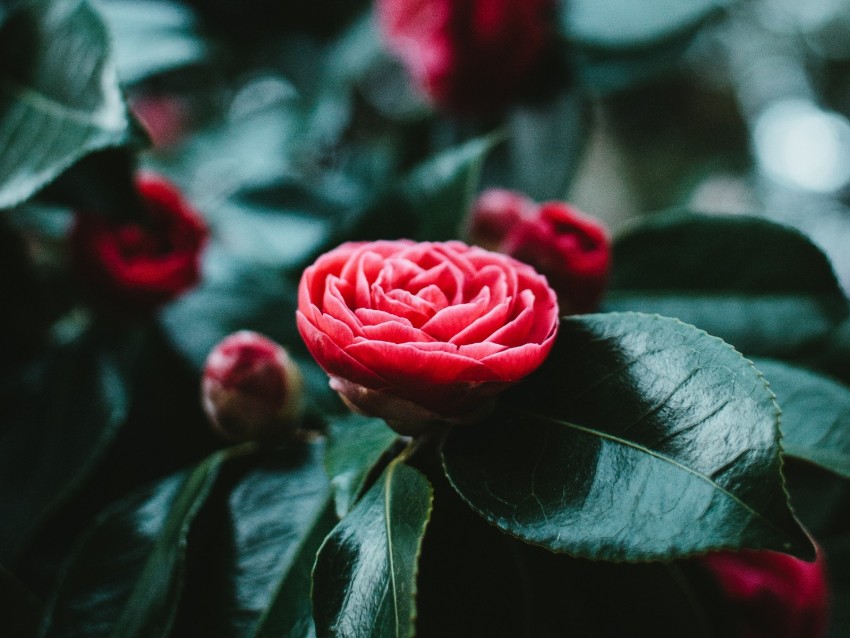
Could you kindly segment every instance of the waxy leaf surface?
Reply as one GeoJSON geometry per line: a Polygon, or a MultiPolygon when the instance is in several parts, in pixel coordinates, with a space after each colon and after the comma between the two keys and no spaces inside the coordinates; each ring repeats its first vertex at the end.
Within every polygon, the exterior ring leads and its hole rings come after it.
{"type": "Polygon", "coordinates": [[[455,429],[444,447],[444,467],[457,492],[488,521],[522,540],[576,556],[609,560],[650,560],[682,557],[714,549],[746,547],[772,549],[810,556],[811,546],[789,509],[780,470],[778,410],[762,376],[741,355],[720,340],[673,319],[633,313],[574,316],[563,321],[556,346],[541,369],[503,398],[490,422],[477,428],[455,429]]]}
{"type": "Polygon", "coordinates": [[[423,537],[432,507],[432,489],[427,479],[417,470],[397,459],[390,464],[372,487],[327,538],[319,552],[313,574],[313,605],[317,636],[321,638],[335,636],[350,638],[406,638],[413,637],[417,565],[423,537]]]}
{"type": "Polygon", "coordinates": [[[326,459],[326,465],[331,481],[337,515],[341,518],[349,511],[365,486],[369,473],[384,453],[398,437],[382,419],[367,417],[355,414],[348,414],[340,417],[332,417],[330,423],[330,438],[326,459]]]}
{"type": "Polygon", "coordinates": [[[99,16],[86,1],[43,0],[26,4],[11,15],[0,33],[0,209],[16,205],[50,182],[75,162],[92,151],[121,145],[133,139],[133,132],[110,57],[108,34],[99,16]]]}
{"type": "Polygon", "coordinates": [[[839,383],[810,371],[777,361],[757,358],[755,365],[764,374],[776,396],[781,410],[782,447],[786,455],[801,458],[846,478],[850,478],[850,389],[839,383]]]}
{"type": "Polygon", "coordinates": [[[328,481],[323,467],[324,441],[302,445],[291,444],[273,452],[258,453],[229,463],[223,470],[194,524],[189,539],[185,586],[172,635],[200,635],[210,638],[261,636],[308,636],[313,631],[310,600],[310,573],[320,544],[336,523],[328,481]]]}
{"type": "Polygon", "coordinates": [[[119,638],[165,636],[171,626],[180,592],[185,564],[186,540],[191,523],[210,491],[221,466],[229,453],[225,451],[215,454],[194,468],[172,476],[147,488],[112,507],[100,517],[82,540],[65,572],[44,623],[42,635],[51,638],[78,636],[119,638]]]}
{"type": "Polygon", "coordinates": [[[129,364],[138,345],[135,334],[125,333],[115,340],[98,328],[90,328],[72,340],[51,346],[19,376],[4,380],[0,387],[0,402],[4,407],[0,435],[0,525],[0,557],[9,562],[19,552],[31,533],[75,493],[92,473],[127,418],[129,407],[129,364]]]}
{"type": "Polygon", "coordinates": [[[614,245],[614,273],[605,306],[608,310],[652,312],[681,319],[725,340],[747,355],[773,356],[795,354],[827,334],[847,316],[848,304],[828,260],[818,248],[797,231],[758,218],[710,216],[679,212],[655,216],[618,238],[614,245]]]}

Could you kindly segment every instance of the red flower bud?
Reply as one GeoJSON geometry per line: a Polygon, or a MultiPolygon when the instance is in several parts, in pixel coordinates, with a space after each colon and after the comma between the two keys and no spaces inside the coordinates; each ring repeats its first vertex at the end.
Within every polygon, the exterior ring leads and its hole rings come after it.
{"type": "Polygon", "coordinates": [[[550,43],[555,10],[553,0],[470,0],[462,2],[450,0],[377,0],[376,10],[388,46],[402,61],[417,84],[439,106],[462,112],[491,111],[516,99],[527,88],[529,78],[534,76],[550,43]]]}
{"type": "Polygon", "coordinates": [[[165,148],[176,145],[184,136],[187,128],[188,110],[185,101],[175,96],[165,95],[145,94],[133,98],[130,105],[133,113],[143,125],[150,137],[154,147],[165,148]]]}
{"type": "Polygon", "coordinates": [[[829,600],[823,552],[818,548],[816,562],[809,563],[785,554],[769,551],[716,552],[703,557],[700,561],[713,573],[736,614],[743,638],[821,638],[826,632],[829,600]]]}
{"type": "Polygon", "coordinates": [[[474,204],[470,217],[469,237],[472,242],[489,250],[498,250],[510,231],[519,224],[532,219],[536,212],[537,206],[534,201],[518,192],[503,189],[491,188],[481,193],[474,204]]]}
{"type": "Polygon", "coordinates": [[[471,421],[483,416],[495,394],[526,376],[541,364],[552,347],[558,326],[558,309],[555,294],[533,268],[508,257],[455,241],[443,243],[400,240],[344,244],[324,255],[304,272],[299,287],[298,328],[309,350],[331,378],[331,386],[357,411],[381,417],[402,433],[414,434],[435,420],[457,423],[471,421]]]}
{"type": "Polygon", "coordinates": [[[147,215],[146,224],[115,222],[93,213],[79,212],[70,236],[75,265],[95,294],[105,301],[128,306],[135,310],[151,309],[173,299],[197,283],[200,276],[200,255],[207,238],[207,228],[201,216],[187,203],[174,185],[158,175],[144,174],[137,178],[137,187],[147,215]]]}
{"type": "Polygon", "coordinates": [[[302,395],[300,373],[283,348],[273,341],[255,332],[241,331],[224,338],[210,353],[206,361],[202,382],[202,400],[204,409],[218,433],[231,441],[279,441],[289,433],[300,412],[302,395]]]}
{"type": "Polygon", "coordinates": [[[471,215],[470,236],[473,241],[495,249],[531,265],[546,277],[549,283],[558,294],[562,312],[571,314],[591,312],[596,310],[607,285],[611,259],[610,239],[606,228],[602,223],[562,202],[548,202],[538,205],[520,193],[492,188],[481,194],[473,207],[471,215]]]}

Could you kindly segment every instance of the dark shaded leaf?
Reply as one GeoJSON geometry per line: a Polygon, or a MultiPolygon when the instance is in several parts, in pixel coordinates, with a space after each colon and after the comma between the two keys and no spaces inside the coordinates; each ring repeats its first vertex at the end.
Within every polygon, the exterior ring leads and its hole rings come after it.
{"type": "Polygon", "coordinates": [[[330,438],[325,462],[332,486],[337,517],[343,518],[363,491],[370,472],[390,446],[398,437],[382,419],[367,417],[355,414],[347,414],[330,419],[330,438]]]}
{"type": "Polygon", "coordinates": [[[233,448],[215,454],[191,470],[186,470],[153,485],[114,506],[101,515],[81,541],[67,568],[45,620],[42,634],[49,637],[106,636],[117,638],[166,635],[173,620],[182,585],[187,535],[192,521],[211,490],[222,463],[241,449],[233,448]]]}
{"type": "Polygon", "coordinates": [[[646,85],[680,68],[682,59],[692,41],[693,34],[689,32],[654,47],[639,51],[616,51],[592,49],[582,49],[576,50],[573,58],[579,82],[595,94],[607,97],[615,93],[646,85]]]}
{"type": "Polygon", "coordinates": [[[827,634],[828,638],[842,638],[850,633],[850,532],[828,540],[823,543],[827,558],[828,573],[832,603],[830,611],[830,626],[827,634]]]}
{"type": "Polygon", "coordinates": [[[86,0],[71,3],[60,0],[44,0],[31,3],[13,14],[0,32],[0,176],[0,208],[8,208],[23,201],[85,155],[95,150],[121,145],[129,141],[132,130],[109,54],[109,41],[104,25],[86,0]]]}
{"type": "Polygon", "coordinates": [[[654,216],[616,240],[614,247],[614,274],[604,308],[617,311],[632,310],[657,313],[678,318],[720,337],[749,355],[773,356],[794,354],[826,335],[847,316],[848,304],[826,257],[806,238],[795,230],[757,218],[709,216],[683,212],[654,216]]]}
{"type": "Polygon", "coordinates": [[[803,459],[846,478],[850,478],[850,389],[839,383],[810,371],[781,362],[765,359],[755,359],[754,364],[765,376],[776,395],[781,410],[782,448],[787,455],[803,459]]]}
{"type": "Polygon", "coordinates": [[[338,521],[334,516],[329,486],[323,467],[324,441],[289,447],[244,458],[225,467],[190,534],[186,584],[172,636],[202,635],[208,638],[257,635],[304,637],[311,631],[310,574],[320,543],[338,521]]]}
{"type": "Polygon", "coordinates": [[[321,638],[327,636],[404,638],[413,636],[417,566],[422,540],[431,511],[432,489],[427,479],[417,470],[397,459],[391,463],[373,486],[326,539],[319,552],[313,574],[313,604],[317,635],[321,638]]]}
{"type": "Polygon", "coordinates": [[[483,181],[498,187],[515,189],[539,201],[563,199],[567,192],[569,183],[578,166],[590,125],[590,114],[589,103],[576,91],[562,92],[543,103],[522,105],[509,112],[505,121],[506,143],[493,150],[485,165],[483,181]]]}
{"type": "Polygon", "coordinates": [[[442,241],[456,238],[470,206],[485,157],[492,147],[502,139],[502,135],[491,135],[485,137],[473,139],[458,147],[442,152],[414,170],[403,182],[400,188],[401,195],[412,207],[418,219],[416,238],[420,240],[442,241]]]}
{"type": "Polygon", "coordinates": [[[489,522],[525,541],[576,556],[609,560],[671,559],[722,548],[769,548],[809,556],[812,547],[788,508],[780,467],[778,410],[763,378],[748,361],[720,340],[673,319],[632,313],[577,316],[563,320],[557,344],[542,368],[505,397],[490,422],[479,428],[457,429],[451,432],[444,450],[444,464],[450,480],[462,497],[489,522]]]}
{"type": "Polygon", "coordinates": [[[570,0],[561,2],[561,28],[566,37],[582,46],[604,49],[620,49],[643,48],[694,29],[735,1],[733,0],[648,0],[638,3],[627,0],[570,0]]]}
{"type": "Polygon", "coordinates": [[[689,563],[626,564],[576,559],[522,543],[489,525],[463,502],[449,484],[440,466],[423,469],[435,488],[434,506],[423,544],[417,587],[417,638],[466,638],[470,636],[541,638],[576,636],[599,638],[709,636],[728,637],[734,633],[722,630],[725,616],[715,591],[689,563]]]}
{"type": "Polygon", "coordinates": [[[90,328],[67,343],[56,344],[26,368],[21,375],[6,379],[0,387],[0,402],[4,407],[2,426],[0,430],[0,518],[4,522],[0,529],[0,547],[5,561],[11,560],[33,532],[43,521],[78,490],[91,474],[127,417],[129,406],[128,377],[132,361],[141,343],[139,334],[128,332],[112,334],[102,326],[90,328]]]}

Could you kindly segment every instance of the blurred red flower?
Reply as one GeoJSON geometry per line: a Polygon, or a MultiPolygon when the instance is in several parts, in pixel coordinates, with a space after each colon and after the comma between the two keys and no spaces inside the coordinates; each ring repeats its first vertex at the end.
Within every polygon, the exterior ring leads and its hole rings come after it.
{"type": "Polygon", "coordinates": [[[76,267],[93,293],[101,300],[111,304],[129,306],[131,310],[152,309],[175,298],[198,282],[200,275],[200,256],[207,239],[207,228],[201,216],[188,204],[175,186],[162,177],[152,174],[142,174],[135,180],[147,217],[144,224],[115,222],[101,215],[82,211],[78,212],[71,233],[71,244],[76,267]]]}
{"type": "Polygon", "coordinates": [[[709,554],[701,559],[719,582],[737,617],[743,638],[820,638],[826,634],[829,600],[823,551],[818,548],[817,559],[811,563],[777,552],[748,550],[736,552],[726,551],[709,554]]]}
{"type": "Polygon", "coordinates": [[[452,0],[377,0],[376,9],[388,48],[400,58],[417,84],[440,107],[460,112],[485,112],[492,111],[518,98],[535,74],[536,68],[543,60],[550,41],[555,8],[553,0],[474,0],[459,2],[452,0]]]}

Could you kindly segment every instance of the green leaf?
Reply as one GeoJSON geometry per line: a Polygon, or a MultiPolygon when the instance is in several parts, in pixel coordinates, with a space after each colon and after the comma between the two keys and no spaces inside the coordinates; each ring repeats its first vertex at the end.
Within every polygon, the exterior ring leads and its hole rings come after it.
{"type": "Polygon", "coordinates": [[[432,488],[423,474],[396,458],[387,468],[375,484],[326,539],[319,552],[313,574],[313,603],[317,634],[321,638],[327,636],[404,638],[413,636],[417,564],[423,537],[432,507],[432,488]]]}
{"type": "Polygon", "coordinates": [[[747,354],[769,356],[796,354],[826,335],[848,315],[848,304],[827,259],[814,244],[797,231],[765,220],[747,217],[722,217],[676,212],[655,216],[617,239],[614,246],[614,273],[605,306],[608,310],[654,312],[693,324],[723,339],[747,354]]]}
{"type": "Polygon", "coordinates": [[[585,96],[576,91],[564,91],[540,104],[529,104],[517,106],[508,113],[505,121],[506,143],[493,150],[485,165],[483,181],[498,187],[515,189],[538,201],[563,199],[581,158],[590,126],[590,108],[585,96]]]}
{"type": "Polygon", "coordinates": [[[318,550],[329,532],[338,520],[335,516],[331,504],[328,502],[299,547],[285,578],[281,581],[273,599],[255,628],[252,638],[276,638],[283,636],[290,638],[314,638],[316,634],[312,613],[312,603],[310,599],[312,572],[318,550]]]}
{"type": "Polygon", "coordinates": [[[641,2],[632,2],[628,0],[565,0],[561,3],[561,27],[564,34],[575,43],[582,46],[606,49],[619,49],[642,48],[693,30],[731,4],[735,0],[645,0],[641,2]]]}
{"type": "Polygon", "coordinates": [[[401,184],[400,193],[403,198],[412,208],[418,220],[416,238],[422,240],[441,241],[456,238],[470,206],[479,177],[483,162],[488,152],[502,139],[502,135],[490,135],[468,141],[462,145],[440,153],[415,169],[401,184]]]}
{"type": "Polygon", "coordinates": [[[209,55],[209,47],[198,35],[195,16],[187,7],[159,0],[112,0],[99,6],[115,44],[115,63],[122,81],[126,83],[136,83],[150,76],[201,62],[209,55]]]}
{"type": "Polygon", "coordinates": [[[0,32],[0,180],[0,208],[12,207],[26,199],[82,157],[95,150],[121,145],[132,139],[132,129],[109,55],[109,42],[106,30],[98,15],[86,1],[42,0],[27,5],[13,14],[0,32]]]}
{"type": "Polygon", "coordinates": [[[583,49],[576,50],[573,56],[573,61],[580,84],[594,95],[605,96],[644,85],[657,80],[661,76],[672,73],[681,67],[681,61],[692,41],[692,33],[685,33],[646,50],[634,51],[583,49]]]}
{"type": "Polygon", "coordinates": [[[632,313],[577,316],[563,320],[556,345],[542,368],[503,399],[491,421],[478,428],[453,429],[444,447],[444,465],[450,481],[462,497],[489,522],[520,539],[559,552],[594,559],[638,561],[678,558],[721,548],[765,548],[811,556],[811,545],[788,508],[782,477],[777,407],[764,379],[747,360],[722,341],[673,319],[632,313]]]}
{"type": "Polygon", "coordinates": [[[222,464],[229,456],[241,452],[240,447],[215,454],[194,468],[172,476],[119,503],[100,516],[81,541],[68,566],[46,617],[42,635],[52,638],[81,635],[120,638],[167,635],[173,619],[182,585],[187,537],[191,523],[210,491],[222,464]]]}
{"type": "Polygon", "coordinates": [[[765,376],[776,395],[781,410],[782,448],[787,455],[803,459],[846,478],[850,478],[850,389],[839,383],[810,371],[781,362],[765,359],[755,359],[754,364],[765,376]]]}
{"type": "Polygon", "coordinates": [[[4,406],[0,440],[0,518],[4,523],[0,528],[0,552],[5,562],[16,556],[33,532],[80,488],[92,473],[127,418],[130,398],[128,385],[131,364],[141,344],[138,333],[126,332],[113,336],[103,326],[90,328],[66,343],[55,344],[17,376],[5,380],[0,387],[0,402],[4,406]]]}
{"type": "Polygon", "coordinates": [[[328,481],[323,468],[324,442],[320,440],[312,444],[294,445],[241,459],[226,466],[193,526],[189,542],[186,582],[172,636],[196,635],[211,638],[238,636],[306,636],[311,629],[310,574],[319,546],[336,523],[328,481]]]}
{"type": "Polygon", "coordinates": [[[345,516],[364,489],[369,474],[390,446],[398,437],[382,419],[367,417],[355,414],[345,414],[330,419],[330,438],[325,462],[333,490],[337,517],[341,518],[345,516]]]}

